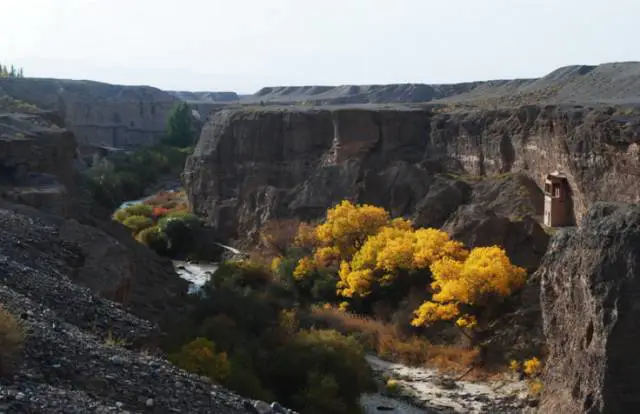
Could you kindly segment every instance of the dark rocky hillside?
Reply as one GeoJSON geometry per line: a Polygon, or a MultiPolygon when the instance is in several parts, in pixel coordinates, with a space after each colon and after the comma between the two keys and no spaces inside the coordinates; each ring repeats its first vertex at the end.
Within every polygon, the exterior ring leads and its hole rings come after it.
{"type": "MultiPolygon", "coordinates": [[[[8,370],[9,350],[2,347],[0,354],[0,410],[4,413],[171,412],[198,413],[252,413],[289,412],[284,409],[271,410],[268,403],[247,400],[214,385],[203,377],[187,374],[155,354],[167,328],[175,318],[188,311],[187,282],[176,274],[171,263],[135,241],[124,227],[95,215],[92,203],[86,199],[74,173],[77,145],[72,133],[61,127],[63,120],[55,114],[14,99],[4,99],[0,111],[0,301],[4,318],[7,311],[18,319],[26,335],[23,352],[11,356],[13,370],[8,370]]],[[[9,331],[3,324],[3,341],[9,331]]]]}
{"type": "Polygon", "coordinates": [[[156,324],[132,315],[121,306],[98,295],[96,291],[80,285],[95,287],[97,283],[116,285],[122,280],[121,270],[127,270],[126,256],[130,257],[129,265],[138,264],[138,270],[132,269],[133,283],[143,283],[148,291],[144,297],[129,297],[130,308],[137,310],[148,309],[143,314],[159,316],[158,310],[171,310],[171,297],[184,292],[185,284],[175,273],[161,271],[149,263],[150,251],[127,249],[118,254],[118,240],[96,229],[86,228],[82,230],[76,222],[44,215],[32,209],[3,203],[0,207],[0,300],[3,308],[20,317],[27,334],[23,358],[15,375],[1,379],[0,408],[1,412],[83,413],[92,412],[219,413],[224,414],[257,412],[253,403],[212,384],[203,378],[185,373],[160,358],[120,347],[125,344],[136,347],[152,343],[159,332],[156,324]],[[101,243],[101,255],[87,252],[89,239],[96,246],[101,243]],[[86,237],[74,238],[69,227],[84,232],[86,237]],[[144,271],[149,272],[146,280],[140,279],[144,271]],[[148,313],[150,307],[157,306],[155,313],[148,313]],[[120,345],[109,342],[110,337],[118,341],[120,345]],[[162,300],[154,303],[152,296],[162,300]]]}

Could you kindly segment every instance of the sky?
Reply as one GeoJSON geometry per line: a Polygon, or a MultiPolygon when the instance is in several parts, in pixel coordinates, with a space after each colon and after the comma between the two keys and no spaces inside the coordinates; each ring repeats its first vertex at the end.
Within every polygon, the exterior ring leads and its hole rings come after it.
{"type": "Polygon", "coordinates": [[[235,91],[239,93],[252,93],[264,86],[411,83],[449,83],[478,80],[538,77],[566,65],[640,60],[640,24],[640,0],[246,0],[0,0],[0,62],[24,67],[25,76],[83,79],[130,85],[150,85],[169,90],[235,91]]]}

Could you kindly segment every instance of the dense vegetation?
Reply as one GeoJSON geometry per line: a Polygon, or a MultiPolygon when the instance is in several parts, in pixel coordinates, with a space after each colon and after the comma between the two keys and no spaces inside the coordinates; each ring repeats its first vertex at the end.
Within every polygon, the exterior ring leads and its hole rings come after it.
{"type": "Polygon", "coordinates": [[[111,159],[98,159],[85,173],[87,185],[94,199],[101,205],[112,209],[120,205],[123,201],[140,198],[148,187],[156,182],[161,176],[170,176],[177,177],[181,172],[187,157],[191,151],[189,148],[178,148],[160,144],[155,146],[143,148],[131,154],[111,159]]]}
{"type": "Polygon", "coordinates": [[[243,395],[269,401],[275,399],[284,405],[306,413],[358,413],[358,395],[373,388],[370,370],[365,360],[363,347],[352,337],[330,330],[316,329],[305,313],[296,306],[296,302],[290,291],[266,268],[249,261],[224,263],[199,294],[192,312],[185,316],[183,323],[176,327],[166,345],[172,361],[183,368],[208,376],[217,382],[243,395]]]}
{"type": "Polygon", "coordinates": [[[113,215],[113,219],[128,227],[137,241],[146,245],[160,255],[175,258],[182,258],[189,257],[194,251],[198,232],[202,227],[202,222],[195,216],[188,211],[186,196],[183,191],[168,191],[158,193],[152,197],[148,198],[141,203],[131,205],[117,210],[113,215]]]}
{"type": "MultiPolygon", "coordinates": [[[[511,263],[504,250],[496,246],[467,249],[444,232],[434,229],[415,229],[408,220],[394,219],[381,207],[354,204],[344,201],[327,212],[326,219],[314,225],[290,220],[268,223],[263,229],[259,248],[250,259],[224,263],[196,299],[196,309],[172,336],[169,346],[174,363],[207,376],[240,393],[262,399],[274,398],[304,413],[327,412],[339,413],[357,412],[357,396],[371,386],[364,352],[374,352],[385,358],[411,364],[435,366],[458,371],[484,364],[481,339],[491,332],[505,300],[525,284],[525,271],[511,263]],[[196,362],[206,353],[208,360],[195,367],[196,362]],[[468,344],[446,344],[464,338],[468,344]],[[458,339],[451,335],[448,331],[460,332],[458,339]]],[[[514,363],[528,376],[540,370],[540,360],[531,359],[514,363]]]]}
{"type": "Polygon", "coordinates": [[[92,196],[99,204],[112,209],[116,208],[124,201],[140,198],[148,187],[155,183],[162,177],[179,177],[183,170],[186,159],[192,151],[192,147],[198,134],[191,111],[186,103],[180,102],[173,108],[167,121],[167,129],[165,135],[157,145],[140,149],[130,154],[94,160],[93,164],[85,173],[86,182],[92,196]]]}

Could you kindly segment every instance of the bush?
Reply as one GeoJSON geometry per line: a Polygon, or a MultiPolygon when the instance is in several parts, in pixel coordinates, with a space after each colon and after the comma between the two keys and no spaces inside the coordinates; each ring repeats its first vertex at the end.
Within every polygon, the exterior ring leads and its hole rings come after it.
{"type": "Polygon", "coordinates": [[[153,221],[151,218],[139,215],[133,215],[126,218],[122,224],[131,229],[134,234],[138,233],[142,230],[150,227],[153,225],[153,221]]]}
{"type": "Polygon", "coordinates": [[[0,308],[0,375],[6,375],[11,373],[17,363],[18,357],[23,345],[25,337],[23,328],[19,322],[15,319],[13,315],[4,309],[0,308]]]}
{"type": "Polygon", "coordinates": [[[272,358],[271,374],[276,393],[285,404],[306,412],[314,412],[350,413],[357,409],[359,396],[364,392],[373,389],[372,373],[365,359],[362,347],[352,338],[331,330],[300,331],[286,344],[278,350],[272,358]]]}
{"type": "Polygon", "coordinates": [[[142,203],[134,204],[118,210],[112,215],[113,219],[121,223],[123,223],[128,218],[132,216],[136,216],[151,217],[153,213],[153,207],[142,203]]]}
{"type": "Polygon", "coordinates": [[[331,307],[314,307],[312,311],[312,318],[323,325],[336,330],[344,334],[350,334],[366,349],[374,352],[381,357],[389,360],[415,366],[436,366],[442,369],[459,372],[465,370],[473,364],[478,354],[478,350],[449,346],[441,346],[432,344],[425,338],[415,335],[406,335],[401,332],[401,327],[379,321],[372,318],[359,316],[331,307]]]}
{"type": "Polygon", "coordinates": [[[158,226],[152,226],[141,230],[135,237],[137,241],[145,245],[160,255],[164,255],[167,254],[168,244],[168,240],[165,234],[160,229],[158,226]]]}
{"type": "Polygon", "coordinates": [[[225,353],[216,353],[215,348],[215,344],[211,341],[204,338],[197,338],[185,345],[184,345],[178,353],[169,355],[169,360],[176,365],[190,372],[207,376],[219,384],[230,375],[230,364],[225,353]]]}
{"type": "Polygon", "coordinates": [[[163,145],[143,148],[129,155],[114,160],[100,159],[83,173],[85,184],[95,201],[106,207],[115,208],[124,201],[142,198],[145,188],[157,181],[158,177],[164,174],[178,174],[183,170],[186,159],[192,148],[179,148],[163,145]]]}
{"type": "Polygon", "coordinates": [[[391,378],[386,381],[385,386],[385,391],[391,395],[395,395],[399,393],[400,391],[400,385],[397,380],[391,378]]]}
{"type": "Polygon", "coordinates": [[[195,233],[201,227],[202,223],[196,216],[188,212],[180,212],[168,213],[158,221],[158,226],[167,238],[169,255],[173,257],[191,252],[195,243],[195,233]]]}
{"type": "Polygon", "coordinates": [[[249,367],[240,362],[235,362],[237,361],[232,359],[230,375],[223,381],[223,385],[227,388],[249,398],[265,401],[270,401],[275,399],[274,395],[265,388],[257,374],[249,367]]]}

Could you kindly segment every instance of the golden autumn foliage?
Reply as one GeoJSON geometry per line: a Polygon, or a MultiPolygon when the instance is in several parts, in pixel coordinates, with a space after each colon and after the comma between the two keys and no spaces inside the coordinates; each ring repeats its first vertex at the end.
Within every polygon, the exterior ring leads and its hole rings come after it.
{"type": "Polygon", "coordinates": [[[508,258],[504,250],[496,246],[475,248],[471,251],[466,259],[462,261],[451,257],[443,257],[432,264],[431,268],[433,280],[431,287],[434,291],[431,301],[426,302],[416,311],[415,318],[412,322],[413,326],[429,325],[439,320],[451,320],[460,315],[456,325],[463,327],[469,327],[469,315],[461,315],[460,305],[479,306],[485,305],[488,299],[495,296],[502,297],[507,296],[524,285],[526,274],[525,270],[512,264],[508,258]]]}
{"type": "Polygon", "coordinates": [[[430,228],[414,230],[406,220],[393,220],[388,227],[383,228],[375,235],[369,237],[358,252],[353,257],[352,261],[341,265],[339,276],[338,290],[341,295],[351,297],[355,295],[364,296],[369,294],[376,283],[383,286],[393,283],[398,276],[400,271],[425,270],[435,261],[445,257],[464,259],[468,253],[460,242],[451,240],[446,232],[430,228]]]}
{"type": "Polygon", "coordinates": [[[333,208],[328,210],[326,220],[315,228],[315,237],[320,246],[332,246],[337,248],[342,258],[350,258],[362,245],[369,236],[375,234],[384,226],[388,224],[390,218],[389,213],[382,208],[370,205],[355,205],[345,200],[333,208]]]}
{"type": "Polygon", "coordinates": [[[315,265],[313,261],[310,257],[304,257],[300,259],[295,269],[294,270],[293,275],[294,279],[299,280],[304,278],[308,276],[315,269],[315,265]]]}
{"type": "Polygon", "coordinates": [[[460,328],[473,329],[479,324],[475,316],[466,313],[469,307],[486,306],[492,298],[508,296],[525,284],[526,271],[512,264],[503,249],[497,246],[473,248],[470,252],[459,242],[451,239],[445,231],[431,228],[414,229],[411,222],[401,218],[391,219],[389,213],[382,208],[369,205],[355,205],[346,200],[328,210],[326,220],[315,227],[307,224],[300,224],[295,240],[296,245],[304,247],[312,253],[299,260],[293,274],[295,280],[302,280],[311,276],[317,269],[329,269],[338,275],[336,290],[339,295],[346,298],[367,297],[377,290],[394,284],[399,279],[415,272],[432,272],[432,282],[429,286],[433,292],[432,298],[416,309],[412,325],[417,326],[429,325],[440,320],[452,320],[460,328]]]}
{"type": "Polygon", "coordinates": [[[534,357],[523,362],[523,372],[528,376],[534,376],[539,375],[542,371],[542,362],[536,357],[534,357]]]}

